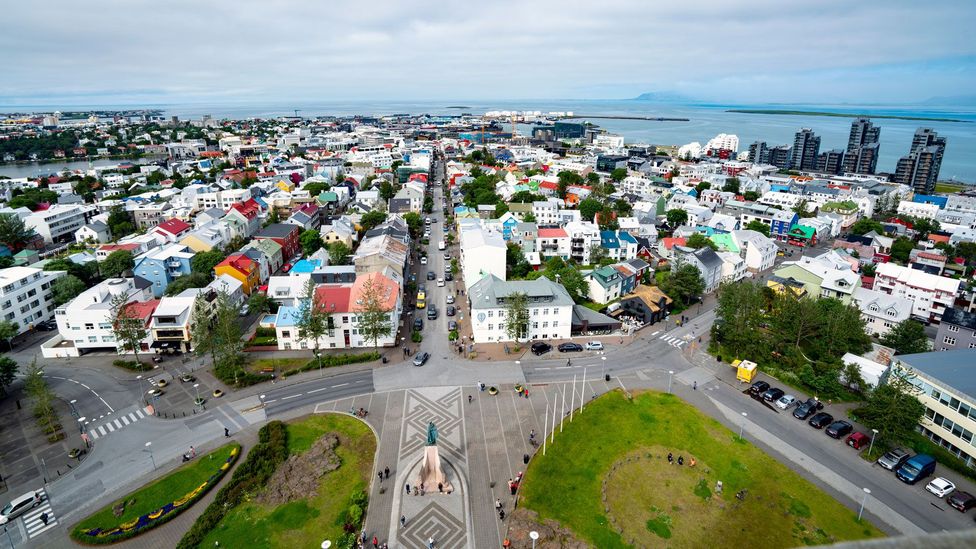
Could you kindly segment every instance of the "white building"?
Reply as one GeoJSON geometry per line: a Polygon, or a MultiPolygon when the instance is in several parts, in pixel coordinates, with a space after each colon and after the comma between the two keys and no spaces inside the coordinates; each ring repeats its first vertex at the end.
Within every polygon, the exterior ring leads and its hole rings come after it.
{"type": "Polygon", "coordinates": [[[750,230],[739,230],[731,233],[734,240],[739,248],[741,254],[745,261],[745,265],[748,270],[755,273],[766,271],[774,266],[778,248],[772,240],[761,233],[750,230]]]}
{"type": "Polygon", "coordinates": [[[558,225],[560,221],[559,210],[559,200],[549,200],[547,201],[537,201],[532,203],[532,214],[536,217],[536,222],[539,227],[558,225]]]}
{"type": "Polygon", "coordinates": [[[939,208],[938,204],[921,203],[905,200],[901,200],[898,205],[897,212],[898,214],[927,219],[935,219],[939,212],[939,208]]]}
{"type": "Polygon", "coordinates": [[[246,201],[252,197],[249,189],[230,189],[213,192],[195,193],[193,205],[195,209],[200,210],[215,208],[226,210],[236,203],[246,201]]]}
{"type": "Polygon", "coordinates": [[[865,329],[868,334],[883,337],[896,325],[910,318],[913,305],[911,301],[905,298],[884,293],[879,291],[862,288],[857,288],[853,294],[852,304],[860,310],[862,318],[865,322],[865,329]]]}
{"type": "Polygon", "coordinates": [[[726,150],[736,152],[739,146],[739,138],[734,134],[727,134],[721,133],[709,140],[704,148],[706,154],[710,151],[716,153],[720,150],[726,150]]]}
{"type": "Polygon", "coordinates": [[[928,321],[939,322],[945,309],[952,307],[960,285],[960,280],[930,274],[923,271],[897,265],[893,263],[882,263],[876,268],[875,289],[887,294],[905,298],[913,301],[912,316],[928,321]]]}
{"type": "Polygon", "coordinates": [[[529,319],[526,333],[518,340],[525,341],[552,339],[565,339],[571,337],[573,301],[563,286],[543,277],[532,281],[524,280],[507,282],[493,275],[482,279],[468,290],[468,298],[471,310],[472,335],[475,343],[483,343],[513,340],[506,332],[507,300],[512,294],[523,293],[527,296],[529,319]]]}
{"type": "Polygon", "coordinates": [[[470,288],[487,275],[492,275],[504,280],[506,276],[506,257],[507,247],[502,235],[497,232],[485,229],[480,224],[467,223],[460,226],[460,260],[465,287],[470,288]]]}
{"type": "Polygon", "coordinates": [[[34,212],[25,218],[24,222],[27,227],[32,228],[49,244],[57,242],[74,239],[74,232],[86,224],[86,213],[93,208],[89,206],[65,205],[52,205],[49,209],[34,212]]]}
{"type": "Polygon", "coordinates": [[[108,226],[103,221],[92,221],[92,222],[77,229],[74,234],[75,241],[79,243],[89,242],[94,243],[108,243],[111,239],[111,233],[108,226]]]}
{"type": "Polygon", "coordinates": [[[66,274],[64,271],[46,271],[30,267],[18,266],[0,270],[0,312],[3,320],[18,324],[18,333],[23,333],[33,328],[37,323],[52,318],[55,309],[51,287],[56,279],[66,274]]]}

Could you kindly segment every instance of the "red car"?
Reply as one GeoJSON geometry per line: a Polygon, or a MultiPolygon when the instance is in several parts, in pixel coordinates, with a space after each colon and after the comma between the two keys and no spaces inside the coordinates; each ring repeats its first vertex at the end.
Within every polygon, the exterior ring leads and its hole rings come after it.
{"type": "Polygon", "coordinates": [[[287,263],[282,266],[282,272],[286,273],[289,272],[292,266],[290,263],[287,263]]]}
{"type": "Polygon", "coordinates": [[[847,445],[857,450],[861,450],[870,443],[870,438],[865,433],[857,432],[853,432],[847,437],[846,441],[847,445]]]}

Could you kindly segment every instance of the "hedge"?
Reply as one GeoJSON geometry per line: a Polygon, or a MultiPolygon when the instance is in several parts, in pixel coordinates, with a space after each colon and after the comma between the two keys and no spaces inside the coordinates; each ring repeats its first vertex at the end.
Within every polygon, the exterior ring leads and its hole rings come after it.
{"type": "MultiPolygon", "coordinates": [[[[321,367],[331,367],[357,363],[368,362],[380,359],[380,353],[376,351],[365,352],[367,353],[355,354],[322,355],[321,359],[321,367]]],[[[282,375],[286,377],[307,371],[318,369],[320,365],[318,358],[314,358],[303,366],[284,371],[282,375]]]]}
{"type": "Polygon", "coordinates": [[[286,425],[280,421],[272,421],[259,430],[259,442],[250,452],[245,460],[236,470],[228,483],[219,490],[214,500],[186,533],[177,545],[177,549],[194,549],[200,546],[207,534],[216,527],[229,511],[262,488],[269,480],[276,470],[288,458],[287,435],[286,425]]]}
{"type": "Polygon", "coordinates": [[[140,362],[124,360],[120,359],[117,359],[112,362],[114,366],[125,369],[135,371],[146,371],[152,369],[150,366],[144,363],[140,362]]]}

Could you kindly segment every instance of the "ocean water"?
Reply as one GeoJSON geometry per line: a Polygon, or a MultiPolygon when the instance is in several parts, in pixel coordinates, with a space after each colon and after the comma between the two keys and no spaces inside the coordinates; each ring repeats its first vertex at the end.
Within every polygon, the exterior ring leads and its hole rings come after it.
{"type": "MultiPolygon", "coordinates": [[[[851,119],[835,117],[733,113],[727,111],[735,108],[822,111],[874,115],[891,115],[958,119],[966,122],[955,122],[879,119],[873,120],[881,129],[878,171],[893,172],[898,159],[907,153],[914,133],[918,127],[931,127],[948,140],[939,179],[976,182],[976,107],[948,107],[827,105],[719,105],[662,103],[633,100],[542,100],[458,101],[353,101],[291,104],[251,103],[145,105],[145,108],[161,108],[168,117],[197,118],[208,114],[218,118],[264,118],[293,115],[296,108],[301,116],[342,115],[380,115],[401,113],[458,114],[462,112],[478,114],[494,110],[541,111],[571,111],[575,114],[688,118],[688,122],[665,122],[638,120],[596,119],[589,120],[612,133],[623,135],[628,143],[639,142],[663,145],[680,145],[695,141],[704,144],[718,133],[736,134],[740,141],[740,152],[756,140],[765,140],[769,145],[792,144],[794,133],[801,128],[810,128],[821,137],[821,151],[846,148],[851,119]],[[453,109],[448,106],[464,106],[469,108],[453,109]]],[[[105,109],[112,107],[73,106],[61,110],[105,109]]],[[[2,108],[2,110],[34,110],[27,106],[2,108]]],[[[9,175],[5,170],[11,166],[0,166],[0,174],[9,175]]]]}

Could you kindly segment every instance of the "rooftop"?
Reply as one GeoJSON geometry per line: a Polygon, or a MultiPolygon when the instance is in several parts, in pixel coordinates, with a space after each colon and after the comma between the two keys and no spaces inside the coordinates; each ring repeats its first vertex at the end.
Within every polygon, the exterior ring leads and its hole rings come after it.
{"type": "Polygon", "coordinates": [[[956,390],[966,393],[958,397],[966,396],[970,401],[976,400],[976,370],[972,366],[976,361],[976,349],[961,349],[963,350],[935,351],[906,355],[896,357],[897,361],[936,381],[942,382],[956,390]]]}

